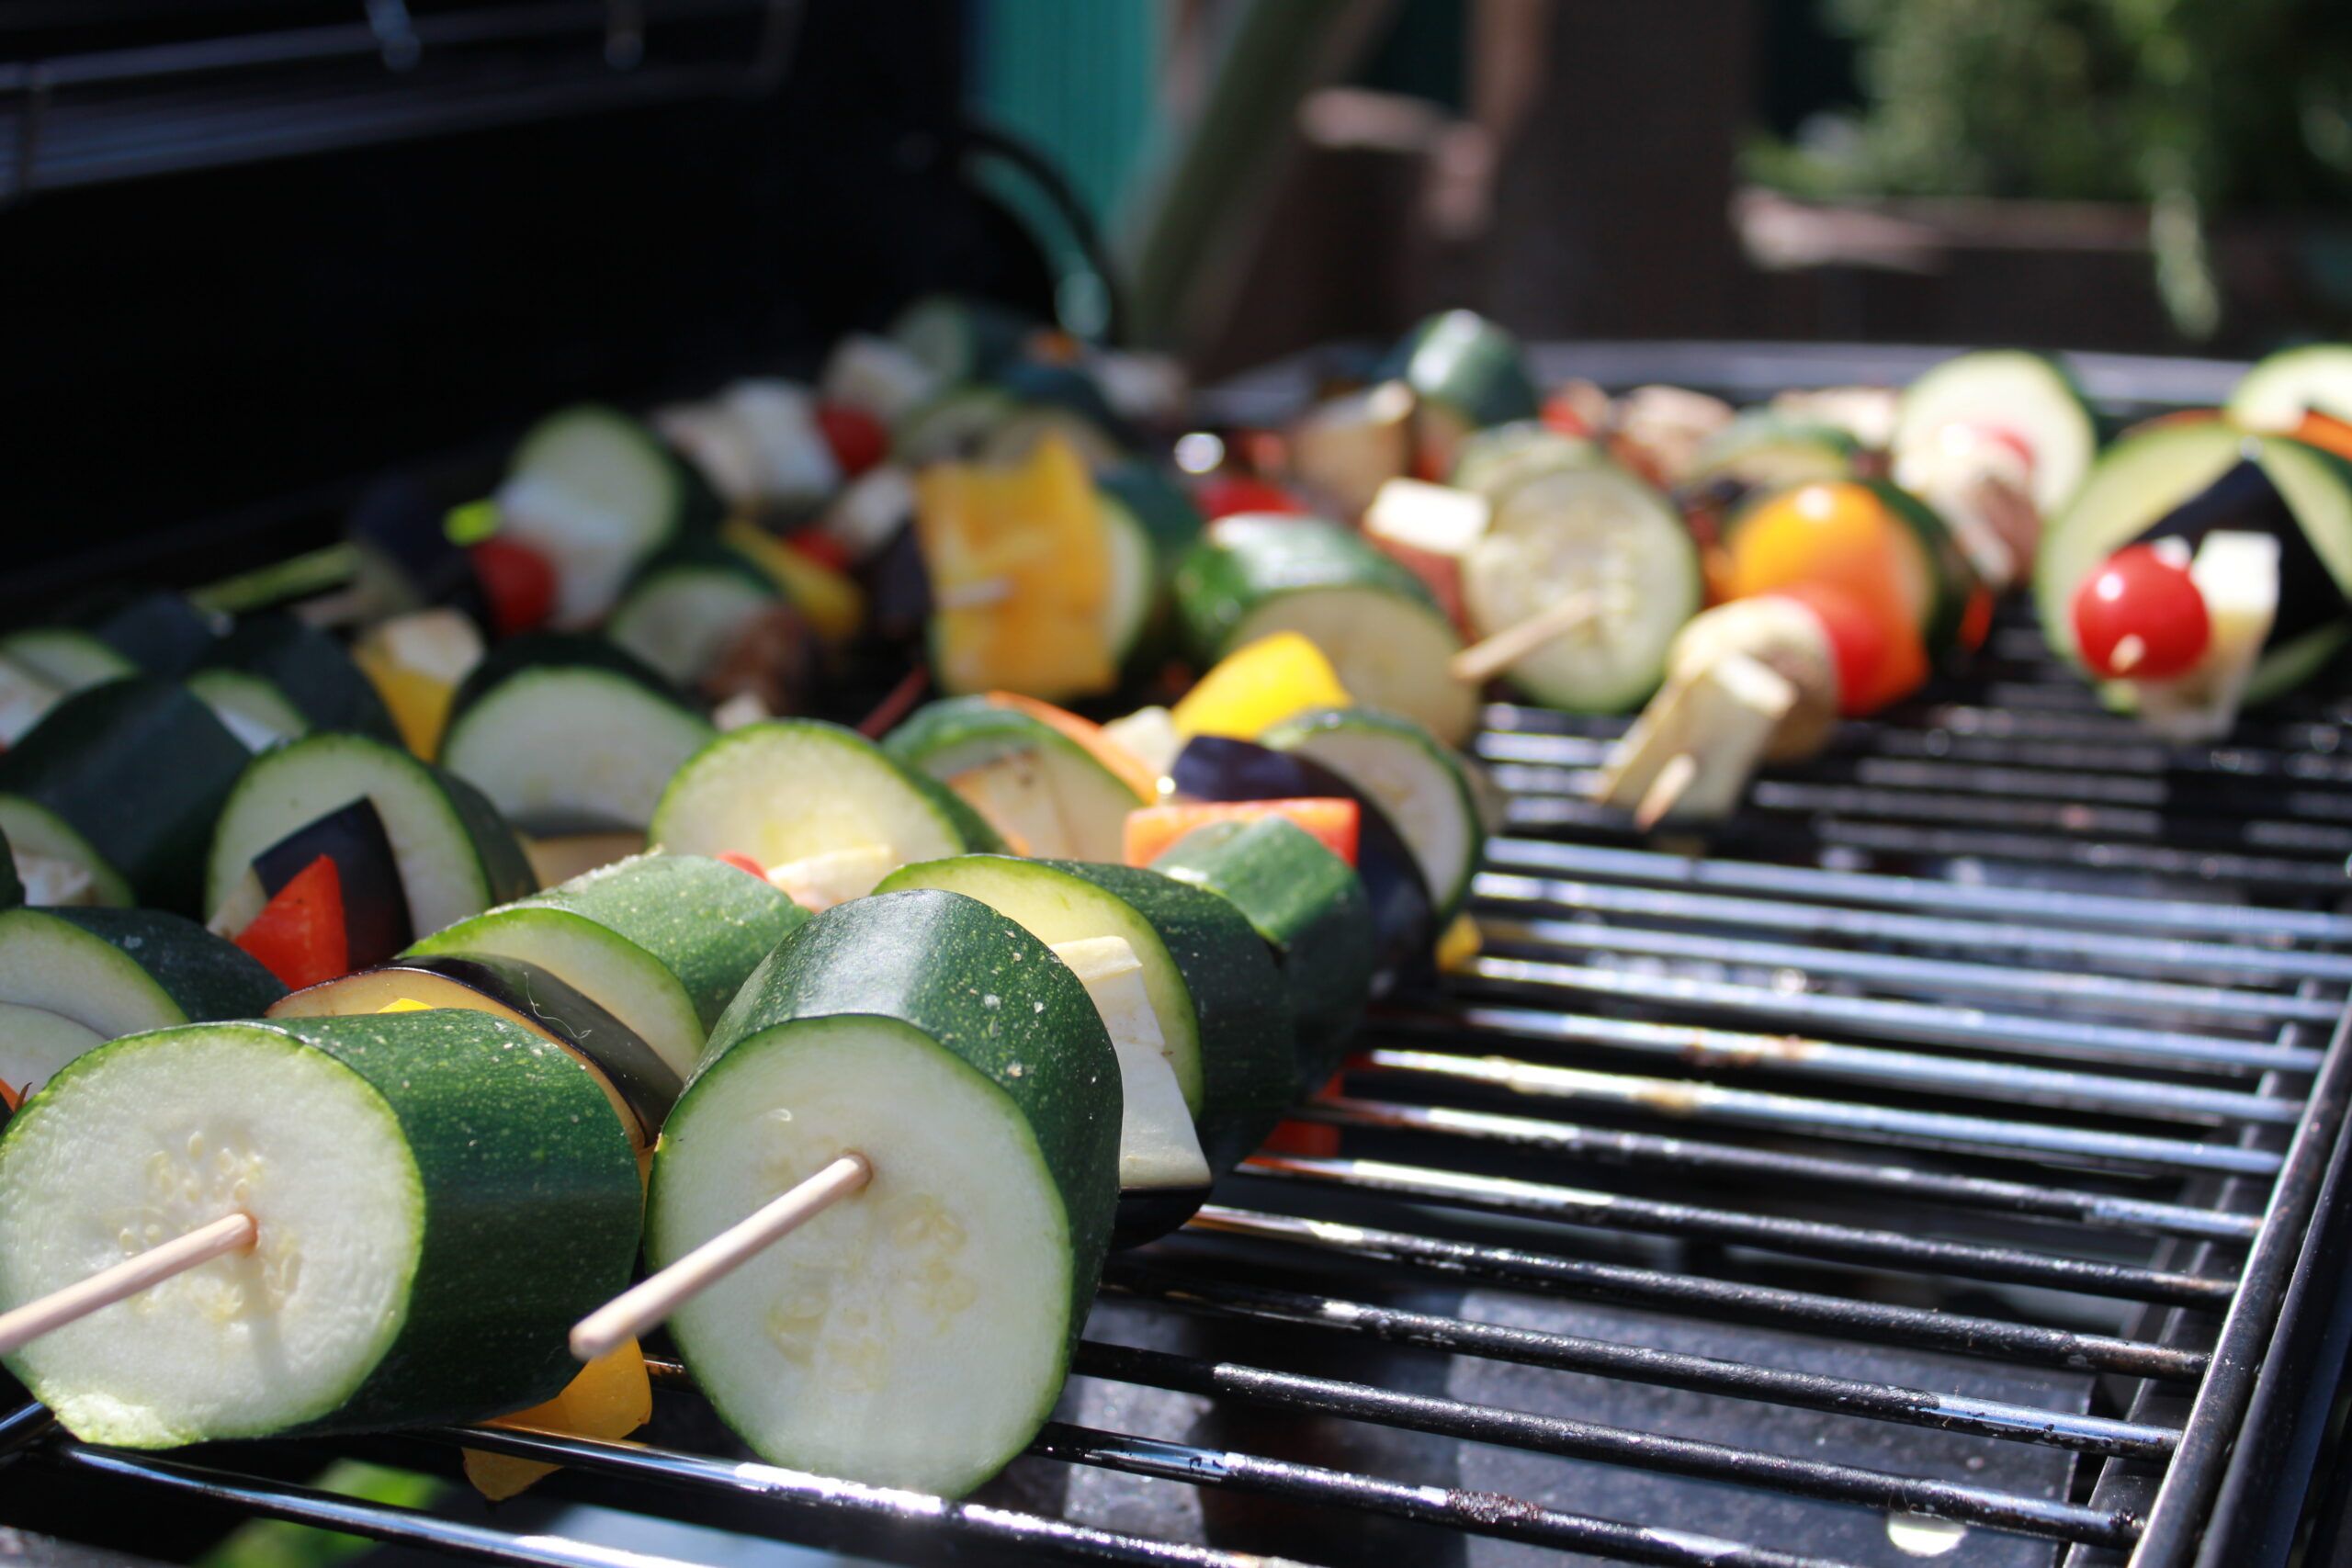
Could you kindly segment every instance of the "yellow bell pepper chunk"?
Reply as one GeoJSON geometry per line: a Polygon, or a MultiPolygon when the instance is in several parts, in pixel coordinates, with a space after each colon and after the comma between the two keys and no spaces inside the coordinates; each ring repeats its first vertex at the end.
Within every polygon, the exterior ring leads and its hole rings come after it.
{"type": "Polygon", "coordinates": [[[1472,917],[1465,912],[1456,916],[1439,938],[1434,953],[1436,966],[1443,975],[1465,972],[1483,949],[1483,934],[1472,917]]]}
{"type": "Polygon", "coordinates": [[[379,1014],[409,1012],[422,1010],[434,1010],[429,1005],[411,998],[400,998],[377,1010],[379,1014]]]}
{"type": "MultiPolygon", "coordinates": [[[[494,1419],[488,1424],[602,1439],[624,1438],[651,1419],[650,1382],[639,1344],[633,1339],[586,1365],[556,1397],[541,1404],[494,1419]]],[[[487,1499],[496,1502],[511,1498],[560,1467],[511,1456],[468,1450],[461,1456],[466,1477],[487,1499]]]]}
{"type": "Polygon", "coordinates": [[[395,616],[369,629],[354,643],[353,658],[381,696],[407,748],[422,760],[435,759],[457,689],[484,651],[480,632],[457,610],[435,609],[395,616]]]}
{"type": "Polygon", "coordinates": [[[932,647],[936,678],[949,693],[978,694],[1000,690],[1053,701],[1111,690],[1118,673],[1102,622],[1110,588],[1109,541],[1092,479],[1081,457],[1066,441],[1049,435],[1012,466],[938,463],[918,475],[916,530],[933,588],[932,647]]]}
{"type": "Polygon", "coordinates": [[[852,640],[864,626],[867,607],[864,592],[853,579],[797,551],[743,517],[733,517],[721,525],[719,540],[750,558],[775,584],[786,600],[801,613],[819,637],[836,646],[852,640]]]}
{"type": "Polygon", "coordinates": [[[1310,639],[1295,632],[1279,632],[1238,649],[1212,668],[1171,710],[1171,721],[1181,738],[1206,735],[1253,740],[1268,728],[1298,713],[1314,708],[1353,705],[1328,657],[1310,639]]]}

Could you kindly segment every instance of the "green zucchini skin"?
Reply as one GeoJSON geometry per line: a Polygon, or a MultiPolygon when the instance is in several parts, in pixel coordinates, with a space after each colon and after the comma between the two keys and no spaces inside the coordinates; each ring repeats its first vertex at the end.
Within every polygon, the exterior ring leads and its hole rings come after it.
{"type": "Polygon", "coordinates": [[[1535,417],[1540,411],[1536,392],[1515,340],[1498,325],[1465,310],[1453,310],[1425,319],[1393,352],[1381,375],[1404,379],[1420,398],[1457,412],[1474,428],[1535,417]]]}
{"type": "Polygon", "coordinates": [[[235,670],[268,681],[315,729],[353,732],[397,744],[401,738],[378,691],[337,641],[289,615],[271,613],[243,618],[205,654],[198,668],[235,670]]]}
{"type": "Polygon", "coordinates": [[[765,881],[720,862],[695,855],[654,852],[635,856],[515,901],[515,905],[567,910],[607,929],[645,951],[679,979],[706,1031],[713,1027],[751,975],[779,943],[809,920],[808,912],[765,881]]]}
{"type": "Polygon", "coordinates": [[[684,705],[681,694],[667,680],[642,660],[601,636],[583,633],[542,632],[527,634],[494,644],[466,677],[452,698],[450,718],[452,725],[466,710],[507,680],[529,671],[551,664],[603,670],[626,677],[665,699],[684,705]]]}
{"type": "Polygon", "coordinates": [[[1222,1176],[1256,1150],[1281,1118],[1295,1092],[1297,1051],[1287,997],[1266,944],[1237,908],[1223,897],[1157,871],[1091,863],[1043,861],[1037,863],[1092,884],[1132,906],[1159,934],[1193,1000],[1199,1029],[1204,1092],[1194,1124],[1213,1178],[1222,1176]]]}
{"type": "Polygon", "coordinates": [[[15,908],[24,904],[24,890],[5,833],[0,833],[0,909],[15,908]]]}
{"type": "Polygon", "coordinates": [[[71,924],[124,952],[152,977],[193,1022],[256,1018],[286,994],[286,987],[264,966],[234,944],[191,919],[161,910],[102,908],[52,908],[40,912],[71,924]]]}
{"type": "Polygon", "coordinates": [[[176,683],[150,676],[103,683],[66,697],[0,760],[0,794],[23,795],[65,821],[121,875],[141,905],[193,913],[200,901],[211,827],[250,755],[203,703],[176,683]]]}
{"type": "Polygon", "coordinates": [[[219,635],[218,624],[179,592],[156,590],[144,592],[111,592],[99,594],[67,613],[64,623],[88,632],[149,674],[175,677],[185,674],[201,660],[219,635]]]}
{"type": "MultiPolygon", "coordinates": [[[[1118,1191],[1118,1150],[1122,1113],[1120,1067],[1107,1033],[1083,985],[1037,938],[978,900],[941,889],[876,895],[839,905],[809,920],[761,964],[719,1020],[702,1064],[682,1100],[723,1088],[729,1056],[791,1021],[847,1015],[888,1016],[912,1024],[997,1086],[1025,1117],[1064,1204],[1073,1252],[1070,1349],[1084,1325],[1109,1238],[1118,1191]],[[1057,1061],[1057,1071],[1031,1071],[1031,1064],[1057,1061]]],[[[653,1180],[662,1181],[662,1157],[657,1153],[653,1180]]]]}
{"type": "Polygon", "coordinates": [[[1179,565],[1171,590],[1181,626],[1191,655],[1205,663],[1223,656],[1237,627],[1258,605],[1289,592],[1327,587],[1364,587],[1396,594],[1436,615],[1442,615],[1428,588],[1408,569],[1340,525],[1323,519],[1244,516],[1220,520],[1179,565]]]}
{"type": "Polygon", "coordinates": [[[1155,872],[1204,888],[1229,901],[1273,952],[1286,992],[1294,1022],[1299,1089],[1311,1094],[1334,1073],[1371,998],[1376,939],[1368,899],[1353,869],[1296,824],[1276,818],[1208,823],[1186,835],[1151,863],[1155,872]]]}
{"type": "Polygon", "coordinates": [[[538,890],[538,881],[517,833],[493,804],[471,784],[442,769],[426,764],[446,791],[458,818],[482,863],[493,904],[514,901],[538,890]]]}
{"type": "Polygon", "coordinates": [[[1121,502],[1143,528],[1166,570],[1197,542],[1206,525],[1201,511],[1189,495],[1153,465],[1138,458],[1095,476],[1097,488],[1121,502]]]}
{"type": "Polygon", "coordinates": [[[642,1195],[636,1157],[619,1121],[585,1067],[556,1043],[482,1013],[449,1010],[349,1018],[285,1019],[265,1025],[325,1054],[368,1082],[396,1115],[416,1163],[425,1206],[424,1234],[401,1333],[346,1404],[306,1429],[334,1433],[473,1420],[540,1403],[560,1390],[578,1370],[566,1343],[572,1324],[626,1287],[637,1255],[642,1195]]]}

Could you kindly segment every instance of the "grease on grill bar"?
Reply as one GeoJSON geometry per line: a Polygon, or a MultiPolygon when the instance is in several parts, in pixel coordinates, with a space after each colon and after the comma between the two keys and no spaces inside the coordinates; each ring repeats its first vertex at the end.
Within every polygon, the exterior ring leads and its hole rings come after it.
{"type": "MultiPolygon", "coordinates": [[[[602,1442],[487,1427],[396,1440],[412,1463],[466,1445],[566,1465],[555,1493],[901,1560],[1238,1564],[1245,1562],[1519,1563],[1540,1547],[1588,1561],[1766,1568],[1921,1562],[2009,1565],[2188,1562],[2245,1410],[2352,1087],[2352,1057],[2332,1033],[2352,983],[2352,919],[2339,912],[2352,813],[2325,790],[2352,775],[2335,714],[2314,705],[2258,719],[2227,748],[2165,748],[2086,707],[2072,682],[2038,679],[2004,632],[1989,655],[1996,687],[1848,731],[1805,778],[1770,777],[1699,856],[1637,843],[1580,793],[1615,724],[1498,705],[1478,745],[1511,790],[1511,823],[1475,887],[1489,951],[1443,994],[1408,998],[1374,1021],[1337,1090],[1302,1114],[1343,1140],[1338,1153],[1261,1156],[1178,1236],[1114,1265],[1059,1416],[1014,1470],[974,1501],[955,1505],[737,1462],[695,1418],[698,1397],[671,1365],[652,1442],[602,1442]]],[[[503,1562],[585,1567],[656,1561],[310,1493],[281,1483],[57,1442],[33,1415],[0,1432],[27,1456],[157,1491],[503,1562]]]]}

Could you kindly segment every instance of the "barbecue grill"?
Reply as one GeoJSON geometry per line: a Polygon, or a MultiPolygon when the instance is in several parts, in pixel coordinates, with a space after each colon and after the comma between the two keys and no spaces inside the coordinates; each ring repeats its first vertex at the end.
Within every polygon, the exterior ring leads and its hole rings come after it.
{"type": "Polygon", "coordinates": [[[1770,777],[1714,844],[1637,843],[1581,794],[1616,722],[1495,705],[1476,745],[1505,791],[1508,824],[1476,886],[1489,948],[1468,973],[1381,1013],[1338,1088],[1301,1114],[1339,1133],[1337,1153],[1261,1155],[1177,1238],[1114,1260],[1061,1411],[1023,1461],[974,1502],[953,1504],[742,1463],[672,1367],[648,1442],[595,1442],[481,1427],[348,1445],[258,1445],[164,1459],[98,1450],[60,1438],[36,1409],[4,1428],[16,1468],[105,1477],[136,1502],[185,1498],[505,1563],[611,1564],[610,1552],[537,1532],[339,1498],[280,1478],[338,1450],[445,1468],[460,1444],[563,1463],[547,1493],[900,1560],[1246,1563],[1254,1551],[1316,1562],[1593,1561],[1688,1564],[2238,1564],[2277,1560],[2312,1496],[2345,1341],[2352,1052],[2343,1043],[2352,921],[2337,906],[2352,829],[2340,699],[2259,715],[2224,747],[2164,747],[2105,714],[2010,621],[1968,674],[1884,721],[1850,727],[1818,764],[1770,777]]]}
{"type": "MultiPolygon", "coordinates": [[[[1762,778],[1740,817],[1704,838],[1636,839],[1584,788],[1622,723],[1497,705],[1478,739],[1506,816],[1475,889],[1487,949],[1468,972],[1377,1013],[1338,1086],[1298,1114],[1313,1128],[1248,1164],[1177,1236],[1114,1260],[1058,1416],[1012,1472],[957,1504],[746,1463],[676,1366],[657,1360],[657,1418],[638,1441],[599,1442],[488,1427],[139,1456],[68,1441],[36,1406],[0,1418],[0,1514],[36,1526],[85,1513],[288,1519],[458,1557],[548,1568],[631,1568],[659,1561],[550,1532],[553,1511],[576,1501],[901,1562],[1413,1564],[1621,1562],[1730,1568],[1919,1563],[2225,1568],[2352,1552],[2342,1439],[2352,1223],[2346,1009],[2352,993],[2352,701],[2312,694],[2255,715],[2223,745],[2167,746],[2108,715],[2012,614],[1970,667],[1882,720],[1848,726],[1822,759],[1762,778]],[[355,1500],[303,1483],[336,1454],[452,1474],[464,1446],[560,1463],[563,1471],[495,1513],[453,1487],[432,1511],[355,1500]]],[[[685,344],[653,353],[636,316],[593,365],[523,335],[458,399],[394,409],[414,382],[368,385],[368,353],[349,372],[349,431],[281,473],[200,466],[206,517],[138,545],[148,570],[265,554],[306,537],[376,463],[475,460],[478,442],[583,380],[639,397],[696,385],[729,352],[786,362],[922,273],[859,280],[874,300],[845,302],[805,260],[796,278],[824,304],[741,333],[745,276],[707,290],[685,344]]],[[[837,243],[957,233],[924,264],[983,271],[991,234],[932,156],[858,162],[955,79],[942,6],[904,35],[922,58],[903,80],[850,73],[843,92],[899,91],[827,145],[854,156],[826,188],[873,198],[821,209],[837,243]]],[[[1912,374],[1930,351],[1623,343],[1543,350],[1544,375],[1673,380],[1737,394],[1912,374]]],[[[2080,367],[2110,414],[2216,400],[2237,367],[2095,355],[2080,367]]],[[[793,73],[762,57],[757,80],[811,94],[865,57],[839,9],[797,28],[793,73]]],[[[1204,417],[1243,423],[1295,408],[1316,371],[1302,360],[1214,391],[1204,417]]],[[[67,472],[73,409],[27,400],[34,497],[67,472]]],[[[17,601],[89,570],[81,538],[51,541],[52,571],[9,585],[17,601]]],[[[129,210],[26,209],[92,244],[129,210]]],[[[141,513],[153,477],[108,474],[100,521],[141,513]]],[[[712,126],[669,118],[639,122],[661,161],[712,126]]],[[[529,137],[488,155],[529,158],[557,110],[504,107],[529,137]]],[[[249,330],[275,344],[316,329],[299,300],[249,330]]],[[[753,157],[689,182],[816,177],[753,157]]],[[[388,310],[350,328],[379,348],[415,320],[388,310]]],[[[693,116],[711,76],[664,78],[693,116]]],[[[261,207],[277,172],[220,189],[261,207]]],[[[507,286],[449,276],[441,301],[507,286]]],[[[74,301],[62,266],[37,297],[74,301]]],[[[500,10],[554,20],[602,6],[500,10]]]]}

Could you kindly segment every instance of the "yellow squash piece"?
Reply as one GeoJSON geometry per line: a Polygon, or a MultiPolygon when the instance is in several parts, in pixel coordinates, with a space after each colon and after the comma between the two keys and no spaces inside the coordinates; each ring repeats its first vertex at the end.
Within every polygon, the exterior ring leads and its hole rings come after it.
{"type": "Polygon", "coordinates": [[[366,631],[353,645],[353,658],[381,696],[410,751],[427,761],[435,759],[457,689],[485,650],[481,637],[469,620],[453,609],[434,609],[392,617],[366,631]]]}
{"type": "Polygon", "coordinates": [[[931,581],[934,606],[932,631],[934,674],[945,690],[958,694],[1001,690],[1053,701],[1104,692],[1114,686],[1118,671],[1102,622],[1110,587],[1109,543],[1095,490],[1080,455],[1057,435],[1047,435],[1019,462],[1005,466],[951,463],[934,465],[917,476],[917,536],[931,581]]]}
{"type": "MultiPolygon", "coordinates": [[[[650,1382],[639,1344],[632,1339],[606,1355],[588,1363],[555,1398],[539,1405],[494,1419],[490,1425],[602,1439],[626,1438],[651,1418],[650,1382]]],[[[467,1479],[489,1500],[499,1503],[514,1496],[560,1467],[511,1456],[467,1450],[461,1458],[467,1479]]]]}
{"type": "Polygon", "coordinates": [[[1353,705],[1329,659],[1315,643],[1300,633],[1285,631],[1273,634],[1237,649],[1211,669],[1172,709],[1172,722],[1179,738],[1210,735],[1253,740],[1272,727],[1305,710],[1353,705]]]}
{"type": "Polygon", "coordinates": [[[746,518],[733,516],[721,526],[718,539],[752,561],[803,615],[820,638],[835,645],[850,642],[863,627],[866,612],[865,594],[854,581],[789,547],[746,518]]]}

